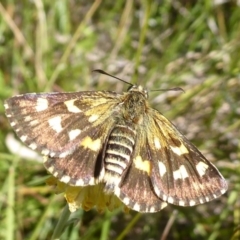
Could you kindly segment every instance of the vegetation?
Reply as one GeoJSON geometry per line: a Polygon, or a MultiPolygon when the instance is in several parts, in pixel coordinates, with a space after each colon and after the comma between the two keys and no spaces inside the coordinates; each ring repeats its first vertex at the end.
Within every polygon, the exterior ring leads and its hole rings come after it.
{"type": "Polygon", "coordinates": [[[3,0],[0,4],[0,162],[0,180],[1,184],[0,201],[1,216],[0,221],[0,239],[35,240],[50,239],[59,220],[66,202],[62,194],[56,195],[53,189],[45,184],[47,173],[38,157],[27,154],[25,148],[18,149],[19,140],[13,138],[13,132],[5,116],[3,104],[4,99],[20,93],[59,91],[109,90],[120,92],[124,91],[129,87],[115,79],[93,72],[94,69],[101,69],[124,80],[143,85],[152,90],[180,87],[186,92],[150,92],[149,102],[177,125],[180,130],[215,164],[229,183],[229,189],[227,193],[215,201],[194,207],[178,207],[170,205],[160,212],[152,214],[141,214],[131,211],[127,214],[120,210],[111,212],[99,213],[94,209],[87,212],[79,210],[70,216],[61,238],[73,240],[80,239],[197,239],[240,239],[240,144],[239,140],[240,130],[240,9],[238,1],[202,1],[158,0],[81,1],[73,0],[51,1],[43,0],[25,1],[3,0]]]}

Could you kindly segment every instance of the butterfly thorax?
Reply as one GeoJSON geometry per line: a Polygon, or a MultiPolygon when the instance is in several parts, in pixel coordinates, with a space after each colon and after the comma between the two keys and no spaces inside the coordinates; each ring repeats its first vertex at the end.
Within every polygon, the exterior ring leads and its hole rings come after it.
{"type": "Polygon", "coordinates": [[[122,109],[123,117],[126,121],[127,122],[131,122],[135,124],[140,124],[142,123],[143,115],[147,113],[148,105],[146,100],[148,96],[147,91],[142,88],[142,86],[137,86],[133,85],[130,89],[123,97],[123,104],[122,109]]]}

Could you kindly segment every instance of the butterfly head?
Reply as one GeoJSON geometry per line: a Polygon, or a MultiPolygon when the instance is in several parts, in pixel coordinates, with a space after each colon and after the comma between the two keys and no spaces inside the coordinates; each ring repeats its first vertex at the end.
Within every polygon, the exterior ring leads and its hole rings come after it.
{"type": "Polygon", "coordinates": [[[133,85],[127,90],[130,92],[136,92],[141,93],[147,100],[148,96],[148,91],[145,89],[140,85],[133,85]]]}

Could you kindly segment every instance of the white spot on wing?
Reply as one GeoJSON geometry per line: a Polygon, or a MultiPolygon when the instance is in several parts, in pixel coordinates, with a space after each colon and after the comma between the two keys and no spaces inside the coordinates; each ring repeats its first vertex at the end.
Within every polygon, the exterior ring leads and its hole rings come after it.
{"type": "Polygon", "coordinates": [[[165,201],[167,201],[167,195],[163,194],[162,196],[162,200],[165,201]]]}
{"type": "Polygon", "coordinates": [[[88,120],[90,123],[91,121],[91,123],[96,121],[99,117],[99,115],[94,114],[90,116],[88,120]]]}
{"type": "Polygon", "coordinates": [[[122,200],[125,204],[126,205],[128,206],[130,202],[130,199],[127,197],[126,197],[122,200]]]}
{"type": "Polygon", "coordinates": [[[6,102],[4,105],[5,109],[9,109],[9,106],[6,102]]]}
{"type": "Polygon", "coordinates": [[[220,190],[223,195],[225,193],[227,189],[224,189],[220,190]]]}
{"type": "Polygon", "coordinates": [[[164,175],[167,171],[166,167],[162,162],[158,162],[159,170],[161,178],[163,175],[164,177],[164,175]]]}
{"type": "Polygon", "coordinates": [[[159,138],[155,137],[154,138],[154,142],[155,146],[157,149],[161,149],[161,146],[159,138]]]}
{"type": "Polygon", "coordinates": [[[81,130],[79,129],[75,129],[73,130],[72,130],[68,133],[69,137],[70,140],[74,140],[81,132],[81,130]]]}
{"type": "Polygon", "coordinates": [[[54,171],[54,167],[52,166],[46,169],[51,173],[55,172],[54,171]]]}
{"type": "Polygon", "coordinates": [[[174,199],[172,197],[168,197],[167,202],[171,204],[175,203],[174,202],[174,199]]]}
{"type": "Polygon", "coordinates": [[[137,202],[133,207],[134,210],[139,212],[140,210],[140,206],[137,202]]]}
{"type": "Polygon", "coordinates": [[[48,100],[44,98],[39,98],[37,99],[36,108],[37,113],[38,112],[46,110],[48,107],[48,100]]]}
{"type": "Polygon", "coordinates": [[[43,163],[47,162],[49,158],[47,156],[43,156],[43,163]]]}
{"type": "Polygon", "coordinates": [[[84,186],[84,181],[81,179],[80,179],[76,181],[75,184],[77,186],[84,186]]]}
{"type": "Polygon", "coordinates": [[[152,206],[149,210],[149,212],[155,212],[156,211],[154,206],[152,206]]]}
{"type": "Polygon", "coordinates": [[[69,112],[75,113],[79,113],[82,112],[75,104],[74,106],[74,101],[75,103],[76,99],[72,99],[72,100],[65,101],[64,103],[66,106],[69,112]]]}
{"type": "Polygon", "coordinates": [[[173,176],[175,180],[180,179],[184,179],[188,177],[189,177],[188,173],[184,165],[181,165],[179,169],[173,172],[173,176]]]}
{"type": "Polygon", "coordinates": [[[178,206],[185,206],[185,202],[182,200],[180,200],[178,204],[180,205],[178,206]]]}
{"type": "Polygon", "coordinates": [[[26,116],[24,120],[24,121],[28,121],[27,122],[32,120],[32,117],[30,116],[26,116]]]}
{"type": "Polygon", "coordinates": [[[114,192],[115,195],[119,197],[120,197],[121,191],[119,187],[115,187],[114,192]]]}
{"type": "Polygon", "coordinates": [[[57,154],[55,152],[51,152],[50,155],[50,157],[53,157],[57,154]]]}
{"type": "Polygon", "coordinates": [[[88,136],[86,137],[82,140],[80,145],[84,147],[84,148],[88,148],[94,151],[98,151],[101,147],[101,140],[99,139],[94,140],[92,139],[88,136]]]}
{"type": "Polygon", "coordinates": [[[144,171],[149,175],[150,175],[152,167],[151,162],[148,160],[143,160],[141,156],[139,155],[137,156],[135,156],[137,157],[133,159],[133,162],[136,168],[142,171],[144,171]]]}
{"type": "Polygon", "coordinates": [[[35,126],[35,125],[39,124],[39,122],[36,118],[35,120],[33,120],[29,123],[31,126],[35,126]]]}
{"type": "Polygon", "coordinates": [[[201,161],[196,165],[196,168],[198,172],[199,175],[201,176],[205,175],[206,170],[208,169],[208,165],[201,161]]]}
{"type": "Polygon", "coordinates": [[[50,151],[48,149],[44,149],[40,152],[44,155],[49,155],[50,151]]]}
{"type": "Polygon", "coordinates": [[[182,143],[180,147],[178,147],[170,146],[170,147],[174,153],[180,156],[184,154],[190,153],[189,152],[186,147],[185,147],[182,143]]]}
{"type": "Polygon", "coordinates": [[[94,179],[93,177],[89,180],[88,185],[95,185],[96,184],[95,181],[95,177],[94,179]]]}
{"type": "Polygon", "coordinates": [[[37,147],[36,143],[32,143],[28,146],[33,150],[35,150],[37,147]]]}
{"type": "Polygon", "coordinates": [[[60,180],[61,182],[68,183],[70,180],[71,179],[70,176],[64,175],[66,176],[62,176],[60,180]]]}
{"type": "Polygon", "coordinates": [[[24,135],[20,137],[21,141],[24,142],[26,141],[27,137],[28,136],[24,135]]]}
{"type": "Polygon", "coordinates": [[[16,122],[12,121],[11,123],[10,121],[10,124],[12,127],[16,125],[16,122]]]}
{"type": "Polygon", "coordinates": [[[194,200],[190,200],[189,205],[192,206],[196,205],[196,202],[194,200]]]}
{"type": "Polygon", "coordinates": [[[58,133],[60,133],[63,129],[61,125],[61,116],[58,116],[54,117],[48,120],[48,122],[51,128],[58,133]]]}
{"type": "Polygon", "coordinates": [[[59,156],[59,158],[64,158],[72,153],[72,151],[64,151],[66,152],[62,152],[59,156]]]}

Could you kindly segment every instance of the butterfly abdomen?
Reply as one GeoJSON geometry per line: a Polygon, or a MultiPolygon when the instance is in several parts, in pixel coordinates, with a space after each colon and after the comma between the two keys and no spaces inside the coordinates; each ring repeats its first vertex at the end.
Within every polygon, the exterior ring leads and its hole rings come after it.
{"type": "Polygon", "coordinates": [[[125,169],[129,166],[130,159],[134,149],[136,135],[136,131],[130,127],[125,125],[116,125],[110,134],[106,148],[104,160],[104,164],[105,172],[103,181],[105,182],[105,189],[110,192],[114,191],[115,186],[118,186],[123,174],[125,169]]]}

